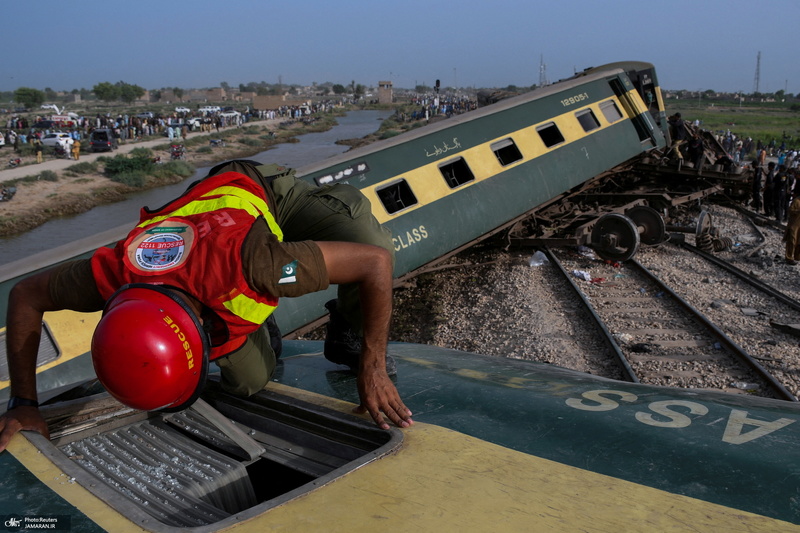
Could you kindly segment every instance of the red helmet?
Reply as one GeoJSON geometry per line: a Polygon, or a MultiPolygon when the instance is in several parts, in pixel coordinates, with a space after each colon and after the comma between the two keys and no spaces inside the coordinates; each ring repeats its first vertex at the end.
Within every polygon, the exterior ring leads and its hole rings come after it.
{"type": "Polygon", "coordinates": [[[188,303],[174,292],[158,285],[130,284],[122,287],[108,301],[92,339],[92,357],[96,375],[109,393],[122,403],[136,409],[177,411],[190,406],[199,396],[207,376],[210,344],[198,318],[188,303]]]}

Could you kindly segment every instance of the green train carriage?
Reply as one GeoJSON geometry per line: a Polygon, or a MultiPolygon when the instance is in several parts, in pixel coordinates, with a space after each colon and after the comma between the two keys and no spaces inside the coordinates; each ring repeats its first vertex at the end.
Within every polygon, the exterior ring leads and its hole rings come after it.
{"type": "MultiPolygon", "coordinates": [[[[343,182],[359,187],[372,204],[373,213],[383,225],[392,231],[396,254],[395,277],[401,277],[508,224],[540,206],[608,170],[655,149],[664,150],[668,142],[665,112],[653,64],[638,62],[624,62],[588,70],[575,77],[498,103],[381,141],[297,170],[302,178],[319,185],[343,182]]],[[[335,296],[332,290],[283,303],[277,317],[283,331],[288,332],[319,317],[324,300],[335,296]]]]}

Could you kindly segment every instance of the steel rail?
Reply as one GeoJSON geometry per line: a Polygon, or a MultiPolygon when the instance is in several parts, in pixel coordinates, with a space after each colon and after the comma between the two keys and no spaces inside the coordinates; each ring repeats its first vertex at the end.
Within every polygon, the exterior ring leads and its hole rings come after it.
{"type": "Polygon", "coordinates": [[[800,302],[781,292],[777,289],[753,277],[737,267],[702,250],[690,244],[684,242],[678,244],[682,247],[734,275],[759,290],[778,300],[787,306],[797,311],[800,311],[800,302]]]}
{"type": "Polygon", "coordinates": [[[743,349],[731,339],[720,329],[690,304],[676,293],[659,278],[634,258],[627,262],[638,268],[654,283],[670,296],[697,319],[701,324],[714,334],[729,351],[739,358],[762,378],[784,399],[797,402],[798,398],[785,388],[774,376],[743,349]]]}
{"type": "Polygon", "coordinates": [[[594,308],[585,296],[583,292],[568,273],[549,247],[543,247],[544,252],[550,261],[555,265],[566,280],[583,303],[585,308],[590,314],[599,330],[603,333],[604,340],[619,362],[623,369],[624,373],[628,380],[635,383],[639,383],[640,381],[627,358],[622,352],[604,322],[596,312],[594,308]]]}

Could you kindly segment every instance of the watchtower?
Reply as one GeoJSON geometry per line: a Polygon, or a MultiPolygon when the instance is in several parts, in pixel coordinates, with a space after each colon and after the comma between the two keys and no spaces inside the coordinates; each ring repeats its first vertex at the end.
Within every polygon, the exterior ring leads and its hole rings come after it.
{"type": "Polygon", "coordinates": [[[380,104],[391,104],[393,100],[392,81],[379,81],[378,86],[378,96],[380,104]]]}

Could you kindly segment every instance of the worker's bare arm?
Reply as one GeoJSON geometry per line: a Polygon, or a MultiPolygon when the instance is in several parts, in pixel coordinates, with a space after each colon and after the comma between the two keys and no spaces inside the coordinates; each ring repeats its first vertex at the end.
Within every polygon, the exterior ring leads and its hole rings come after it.
{"type": "Polygon", "coordinates": [[[386,249],[371,245],[343,242],[317,242],[323,254],[331,283],[358,283],[364,322],[364,335],[358,380],[361,403],[359,411],[368,411],[379,426],[388,429],[381,412],[399,427],[408,427],[412,422],[411,413],[403,403],[394,385],[386,373],[386,351],[392,308],[392,256],[386,249]]]}
{"type": "MultiPolygon", "coordinates": [[[[51,272],[49,270],[24,279],[15,285],[9,296],[6,337],[7,355],[10,379],[10,396],[33,400],[37,400],[36,375],[36,364],[41,333],[41,325],[44,312],[57,309],[50,296],[49,287],[51,272]]],[[[49,437],[47,426],[37,408],[27,406],[15,408],[0,417],[0,452],[5,449],[12,436],[20,430],[35,430],[49,437]]]]}

